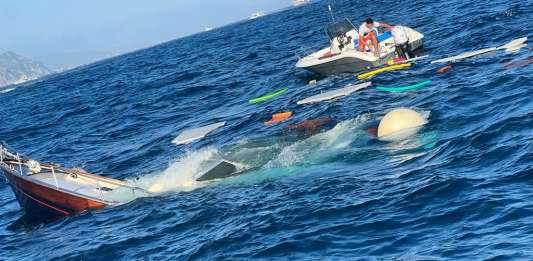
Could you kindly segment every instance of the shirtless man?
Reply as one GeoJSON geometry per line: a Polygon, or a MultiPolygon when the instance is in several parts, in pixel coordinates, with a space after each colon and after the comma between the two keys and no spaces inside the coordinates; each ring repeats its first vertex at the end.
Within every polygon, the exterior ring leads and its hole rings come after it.
{"type": "Polygon", "coordinates": [[[380,50],[378,46],[377,34],[375,28],[378,27],[385,27],[392,31],[393,27],[387,23],[381,22],[374,22],[372,18],[367,18],[363,24],[359,28],[359,39],[358,43],[360,52],[365,52],[366,47],[372,50],[376,56],[380,57],[380,50]],[[368,41],[372,42],[369,45],[368,41]]]}

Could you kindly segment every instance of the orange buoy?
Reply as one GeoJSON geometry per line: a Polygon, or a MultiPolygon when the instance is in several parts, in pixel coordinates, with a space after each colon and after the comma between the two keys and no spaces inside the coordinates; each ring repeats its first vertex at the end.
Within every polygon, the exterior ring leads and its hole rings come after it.
{"type": "Polygon", "coordinates": [[[285,120],[291,117],[294,114],[290,111],[286,112],[278,113],[272,115],[272,119],[266,122],[265,121],[265,125],[272,125],[272,124],[280,122],[285,120]]]}
{"type": "Polygon", "coordinates": [[[438,75],[439,74],[443,74],[448,72],[453,68],[452,65],[448,65],[446,66],[445,66],[437,70],[438,75]]]}

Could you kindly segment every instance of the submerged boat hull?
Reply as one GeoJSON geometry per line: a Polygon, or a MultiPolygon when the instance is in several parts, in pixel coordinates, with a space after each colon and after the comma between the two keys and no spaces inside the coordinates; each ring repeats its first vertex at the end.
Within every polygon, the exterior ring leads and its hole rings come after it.
{"type": "Polygon", "coordinates": [[[108,205],[102,202],[63,192],[57,189],[35,182],[30,179],[10,172],[3,169],[4,173],[21,207],[29,214],[53,216],[67,216],[89,210],[102,208],[108,206],[108,205]]]}

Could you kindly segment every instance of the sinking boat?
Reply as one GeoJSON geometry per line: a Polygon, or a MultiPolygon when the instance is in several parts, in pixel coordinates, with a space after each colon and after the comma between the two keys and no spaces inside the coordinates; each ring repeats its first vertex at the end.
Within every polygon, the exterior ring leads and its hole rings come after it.
{"type": "MultiPolygon", "coordinates": [[[[378,57],[371,52],[360,52],[358,49],[358,41],[359,35],[357,29],[348,19],[345,18],[326,26],[326,33],[330,42],[330,46],[302,58],[297,62],[296,67],[308,70],[321,75],[331,75],[345,73],[357,73],[377,67],[382,66],[384,62],[397,57],[394,39],[391,32],[385,32],[377,35],[381,55],[378,57]]],[[[413,51],[422,47],[424,35],[409,27],[403,26],[409,41],[410,50],[413,51]]]]}
{"type": "Polygon", "coordinates": [[[12,189],[21,207],[25,210],[26,214],[34,215],[61,216],[68,216],[90,210],[123,204],[127,202],[112,199],[108,195],[117,189],[124,189],[136,195],[147,195],[148,192],[141,188],[129,186],[126,182],[89,173],[79,168],[66,168],[53,164],[39,162],[25,157],[8,150],[5,145],[0,145],[0,168],[12,189]]]}

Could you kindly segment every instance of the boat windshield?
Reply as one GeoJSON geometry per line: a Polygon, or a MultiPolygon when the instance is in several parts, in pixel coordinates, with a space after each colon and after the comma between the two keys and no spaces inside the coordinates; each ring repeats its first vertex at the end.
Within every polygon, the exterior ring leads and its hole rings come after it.
{"type": "Polygon", "coordinates": [[[355,30],[355,28],[351,22],[346,18],[343,19],[327,26],[326,31],[330,40],[331,40],[338,36],[346,33],[352,30],[355,30]]]}

